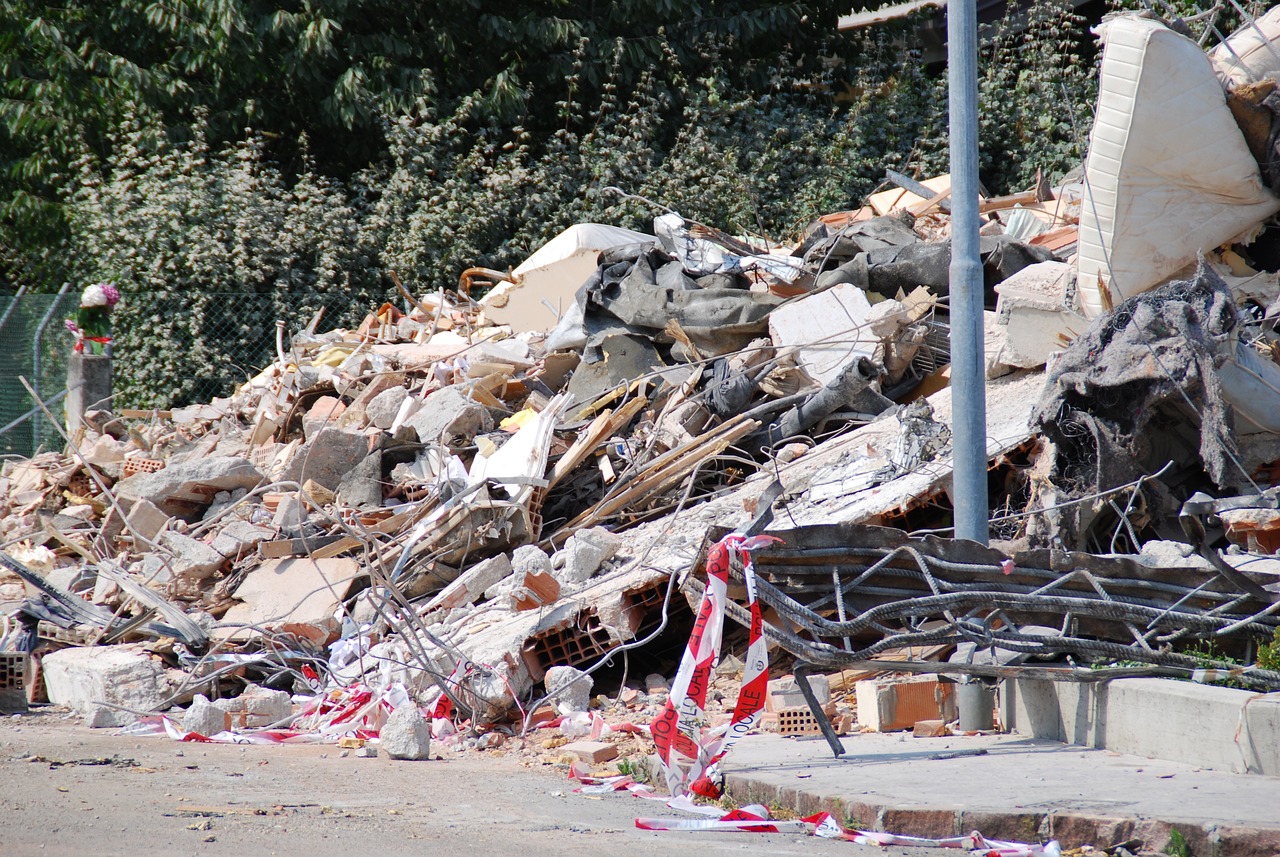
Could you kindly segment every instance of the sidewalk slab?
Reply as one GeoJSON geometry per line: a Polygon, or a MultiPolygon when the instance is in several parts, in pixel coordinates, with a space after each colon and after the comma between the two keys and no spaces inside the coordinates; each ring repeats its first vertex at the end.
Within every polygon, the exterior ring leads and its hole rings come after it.
{"type": "Polygon", "coordinates": [[[1009,729],[1022,735],[1157,758],[1233,772],[1280,775],[1280,694],[1271,694],[1164,679],[1139,678],[1092,684],[1017,679],[1001,683],[1001,718],[1009,729]]]}
{"type": "Polygon", "coordinates": [[[1142,839],[1148,850],[1163,851],[1175,827],[1197,857],[1247,857],[1280,854],[1280,777],[1240,774],[1012,735],[960,736],[915,739],[908,734],[864,733],[844,738],[845,755],[835,760],[825,741],[753,734],[740,741],[724,763],[728,793],[739,802],[777,803],[804,815],[826,810],[851,827],[927,837],[952,836],[978,830],[988,837],[1026,841],[1057,839],[1065,849],[1089,844],[1102,848],[1133,838],[1142,839]]]}

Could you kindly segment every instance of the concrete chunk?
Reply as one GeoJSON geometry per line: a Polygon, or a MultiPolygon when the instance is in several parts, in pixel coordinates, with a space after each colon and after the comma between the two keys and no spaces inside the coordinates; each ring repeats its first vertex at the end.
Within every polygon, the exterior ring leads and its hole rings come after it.
{"type": "Polygon", "coordinates": [[[365,458],[369,451],[369,440],[364,434],[332,428],[324,428],[308,439],[296,452],[281,478],[284,481],[293,481],[301,484],[310,479],[332,491],[336,491],[344,476],[365,458]]]}
{"type": "Polygon", "coordinates": [[[290,694],[284,691],[276,691],[253,684],[249,684],[241,695],[232,699],[219,699],[212,702],[213,706],[227,714],[232,729],[260,728],[274,725],[289,717],[292,712],[292,706],[290,694]]]}
{"type": "Polygon", "coordinates": [[[390,716],[379,734],[381,745],[391,759],[406,760],[430,760],[430,747],[431,727],[412,703],[411,703],[397,708],[390,716]]]}
{"type": "Polygon", "coordinates": [[[601,527],[593,527],[576,533],[568,539],[563,549],[552,558],[553,574],[562,584],[585,582],[594,576],[617,552],[622,542],[621,537],[601,527]]]}
{"type": "Polygon", "coordinates": [[[408,390],[402,386],[395,386],[383,391],[375,396],[365,407],[365,413],[371,425],[387,431],[393,424],[402,404],[409,395],[408,390]]]}
{"type": "Polygon", "coordinates": [[[604,763],[618,757],[619,752],[616,746],[607,742],[593,741],[580,741],[564,745],[561,749],[565,752],[570,754],[587,763],[595,765],[604,763]]]}
{"type": "Polygon", "coordinates": [[[587,673],[569,666],[555,666],[548,669],[544,678],[544,683],[552,701],[556,703],[562,713],[566,714],[588,710],[594,681],[587,673]]]}
{"type": "Polygon", "coordinates": [[[244,521],[233,521],[221,529],[213,539],[211,547],[220,554],[234,561],[255,550],[260,542],[272,537],[274,533],[269,529],[244,521]]]}
{"type": "Polygon", "coordinates": [[[108,647],[77,647],[60,650],[44,656],[41,665],[50,702],[71,708],[82,716],[93,716],[93,726],[123,726],[135,721],[138,717],[130,711],[153,711],[166,703],[172,690],[167,674],[159,662],[137,645],[116,645],[108,647]],[[121,708],[106,708],[100,703],[107,703],[121,708]]]}
{"type": "Polygon", "coordinates": [[[208,506],[218,492],[255,487],[264,477],[247,459],[230,457],[214,456],[169,465],[156,473],[140,473],[122,480],[115,487],[118,497],[124,501],[148,500],[168,516],[188,517],[208,506]]]}
{"type": "Polygon", "coordinates": [[[443,437],[446,443],[458,440],[469,440],[478,433],[491,430],[493,426],[492,420],[486,408],[469,398],[458,387],[450,386],[434,392],[427,397],[418,411],[405,421],[405,425],[415,431],[420,441],[424,443],[438,441],[443,437]]]}
{"type": "Polygon", "coordinates": [[[874,358],[877,344],[876,337],[864,326],[871,312],[871,306],[864,292],[852,284],[842,284],[823,292],[781,306],[769,315],[769,331],[774,344],[780,348],[798,347],[797,362],[815,380],[824,385],[839,376],[844,367],[863,356],[874,358]]]}
{"type": "Polygon", "coordinates": [[[512,566],[509,558],[504,554],[500,554],[473,566],[447,586],[428,603],[426,610],[443,609],[447,610],[470,605],[480,598],[485,592],[510,576],[512,572],[512,566]]]}
{"type": "MultiPolygon", "coordinates": [[[[171,517],[147,499],[142,499],[135,502],[128,512],[126,519],[130,528],[146,539],[154,541],[171,517]]],[[[147,545],[137,545],[139,550],[147,549],[147,545]]]]}
{"type": "Polygon", "coordinates": [[[211,576],[221,569],[227,560],[225,556],[210,546],[180,533],[167,531],[160,536],[160,544],[174,553],[171,565],[174,575],[191,580],[203,580],[211,576]]]}
{"type": "Polygon", "coordinates": [[[227,712],[211,703],[204,695],[197,695],[184,715],[182,722],[182,729],[187,732],[193,732],[208,737],[231,729],[231,719],[227,712]]]}

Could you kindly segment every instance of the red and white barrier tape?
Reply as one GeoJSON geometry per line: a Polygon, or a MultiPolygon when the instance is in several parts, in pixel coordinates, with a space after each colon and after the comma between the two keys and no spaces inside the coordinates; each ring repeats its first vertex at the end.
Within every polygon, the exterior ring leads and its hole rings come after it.
{"type": "Polygon", "coordinates": [[[725,537],[710,550],[707,561],[707,585],[690,638],[664,709],[650,727],[671,795],[680,796],[691,792],[717,798],[720,793],[716,764],[740,737],[752,729],[764,705],[768,678],[768,659],[750,552],[780,539],[770,536],[747,537],[736,533],[725,537]],[[712,674],[719,660],[727,598],[729,563],[734,556],[742,557],[752,623],[741,691],[730,724],[715,730],[707,730],[706,698],[712,674]]]}

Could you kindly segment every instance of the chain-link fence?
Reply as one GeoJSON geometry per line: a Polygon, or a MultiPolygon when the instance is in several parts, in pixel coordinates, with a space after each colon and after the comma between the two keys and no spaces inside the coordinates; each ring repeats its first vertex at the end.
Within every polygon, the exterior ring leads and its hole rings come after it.
{"type": "MultiPolygon", "coordinates": [[[[258,294],[206,294],[191,298],[126,295],[115,319],[114,384],[116,407],[169,408],[225,396],[275,358],[275,319],[284,320],[289,335],[307,326],[319,310],[324,312],[317,331],[357,325],[372,308],[368,301],[344,295],[262,293],[258,294]]],[[[29,456],[43,449],[62,448],[62,437],[44,416],[19,378],[25,378],[54,414],[62,418],[68,360],[73,342],[62,321],[75,315],[79,292],[66,291],[58,295],[0,296],[0,454],[29,456]]]]}

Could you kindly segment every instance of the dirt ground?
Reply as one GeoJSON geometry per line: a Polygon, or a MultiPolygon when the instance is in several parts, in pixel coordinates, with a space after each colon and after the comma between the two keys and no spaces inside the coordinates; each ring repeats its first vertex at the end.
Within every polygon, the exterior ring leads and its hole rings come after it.
{"type": "Polygon", "coordinates": [[[600,797],[577,795],[562,768],[490,753],[441,750],[442,760],[411,762],[341,756],[336,746],[249,746],[182,744],[163,738],[134,738],[109,730],[90,730],[62,713],[47,711],[0,719],[0,855],[182,855],[252,857],[259,855],[455,855],[520,853],[521,857],[574,854],[665,855],[751,853],[778,855],[938,854],[915,849],[881,849],[791,834],[648,832],[633,826],[636,815],[675,816],[665,805],[620,794],[600,797]]]}

